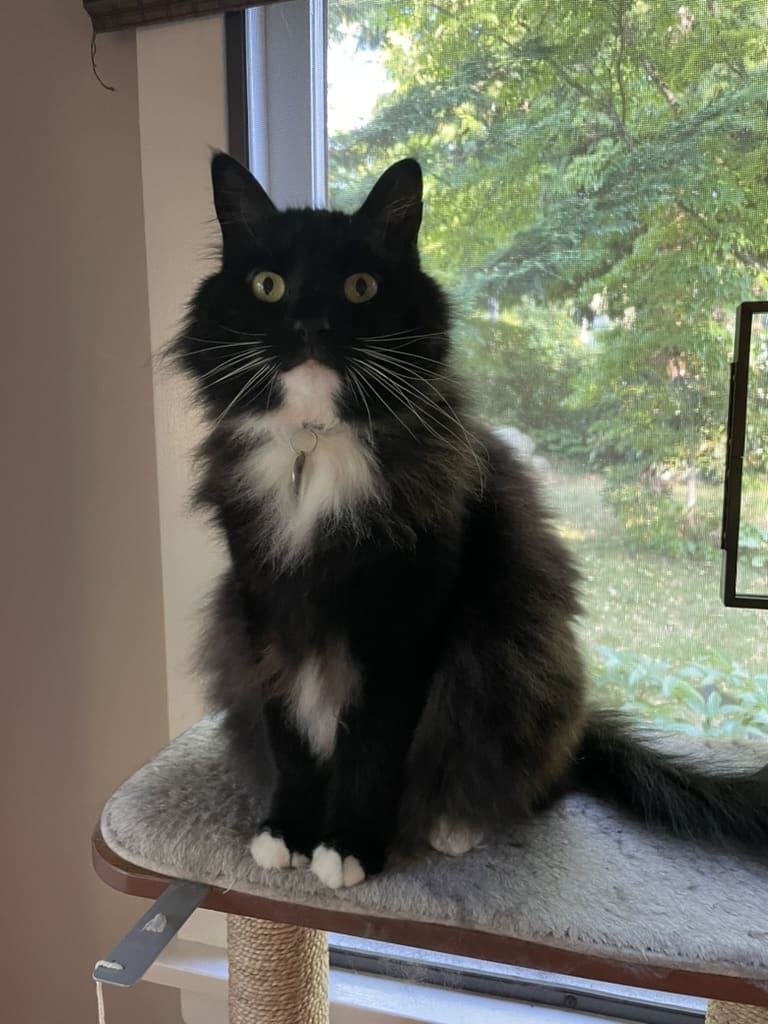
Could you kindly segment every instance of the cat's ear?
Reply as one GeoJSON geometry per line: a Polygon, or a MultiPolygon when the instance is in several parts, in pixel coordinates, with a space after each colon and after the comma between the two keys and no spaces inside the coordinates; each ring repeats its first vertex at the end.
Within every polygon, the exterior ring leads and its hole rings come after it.
{"type": "Polygon", "coordinates": [[[422,217],[422,175],[420,165],[414,159],[404,159],[391,166],[381,175],[355,216],[366,220],[380,232],[385,245],[390,248],[408,249],[415,248],[422,217]]]}
{"type": "Polygon", "coordinates": [[[214,203],[225,246],[229,243],[253,238],[259,227],[278,212],[262,186],[237,160],[222,152],[217,152],[212,159],[211,169],[214,203]]]}

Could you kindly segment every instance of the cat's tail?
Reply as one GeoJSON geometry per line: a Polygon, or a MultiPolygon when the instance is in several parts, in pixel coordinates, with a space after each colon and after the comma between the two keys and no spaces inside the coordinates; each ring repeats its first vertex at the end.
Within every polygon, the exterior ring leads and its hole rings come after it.
{"type": "Polygon", "coordinates": [[[759,770],[740,772],[720,769],[708,753],[696,759],[670,754],[641,739],[629,720],[615,712],[595,711],[590,715],[580,747],[574,760],[572,781],[576,786],[626,809],[646,823],[661,825],[682,837],[710,840],[721,844],[735,841],[768,852],[768,764],[759,770]]]}

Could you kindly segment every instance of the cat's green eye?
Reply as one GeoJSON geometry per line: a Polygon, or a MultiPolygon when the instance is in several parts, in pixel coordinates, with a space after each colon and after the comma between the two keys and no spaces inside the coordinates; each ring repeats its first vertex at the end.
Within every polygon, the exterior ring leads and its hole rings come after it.
{"type": "Polygon", "coordinates": [[[350,275],[344,282],[344,293],[347,300],[352,303],[357,304],[368,302],[375,296],[378,290],[378,286],[376,281],[370,274],[362,272],[350,275]]]}
{"type": "Polygon", "coordinates": [[[284,279],[279,275],[270,271],[262,271],[253,275],[251,279],[251,287],[255,296],[261,301],[268,303],[275,303],[280,301],[285,294],[286,288],[284,279]]]}

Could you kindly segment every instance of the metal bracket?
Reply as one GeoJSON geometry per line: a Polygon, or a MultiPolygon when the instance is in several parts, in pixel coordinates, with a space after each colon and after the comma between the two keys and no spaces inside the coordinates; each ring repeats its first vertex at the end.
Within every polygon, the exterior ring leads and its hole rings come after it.
{"type": "Polygon", "coordinates": [[[178,880],[171,883],[168,887],[105,959],[97,962],[92,975],[94,981],[123,987],[130,987],[139,981],[209,892],[210,886],[200,883],[178,880]]]}
{"type": "Polygon", "coordinates": [[[768,595],[740,593],[737,589],[737,566],[739,554],[739,540],[743,462],[745,446],[749,379],[749,362],[753,316],[768,313],[768,301],[750,301],[741,303],[737,311],[734,354],[731,371],[727,431],[727,449],[723,501],[721,544],[723,555],[721,582],[721,596],[724,605],[731,607],[768,608],[768,595]]]}

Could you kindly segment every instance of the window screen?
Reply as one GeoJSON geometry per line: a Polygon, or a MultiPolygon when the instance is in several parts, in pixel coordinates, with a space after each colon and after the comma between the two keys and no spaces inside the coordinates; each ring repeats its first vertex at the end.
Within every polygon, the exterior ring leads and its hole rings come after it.
{"type": "MultiPolygon", "coordinates": [[[[723,736],[768,737],[768,631],[759,611],[724,608],[720,599],[720,538],[730,358],[738,303],[768,296],[766,90],[768,86],[768,26],[764,3],[750,0],[584,3],[579,0],[443,0],[329,0],[329,172],[332,204],[351,210],[386,164],[409,154],[421,160],[427,183],[422,249],[426,267],[446,287],[456,310],[457,358],[472,384],[481,413],[527,461],[549,496],[564,535],[584,568],[582,637],[599,698],[672,730],[723,736]]],[[[743,508],[745,541],[768,538],[768,436],[751,438],[749,482],[743,508]]]]}

